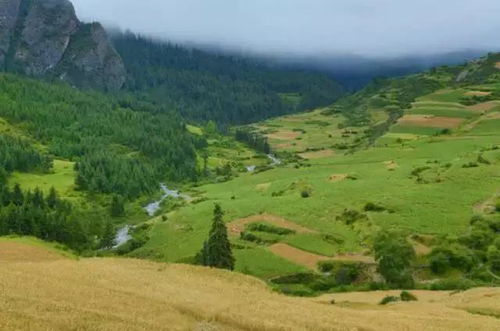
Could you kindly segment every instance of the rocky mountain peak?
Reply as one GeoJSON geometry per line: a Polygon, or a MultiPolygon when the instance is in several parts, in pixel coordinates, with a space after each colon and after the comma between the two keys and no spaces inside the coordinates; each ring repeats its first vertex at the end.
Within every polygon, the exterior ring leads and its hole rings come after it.
{"type": "Polygon", "coordinates": [[[98,23],[86,24],[80,22],[70,1],[66,0],[0,0],[0,67],[7,71],[21,73],[35,77],[55,77],[79,87],[97,88],[107,90],[116,90],[121,88],[126,78],[126,73],[122,60],[108,40],[105,30],[98,23]]]}

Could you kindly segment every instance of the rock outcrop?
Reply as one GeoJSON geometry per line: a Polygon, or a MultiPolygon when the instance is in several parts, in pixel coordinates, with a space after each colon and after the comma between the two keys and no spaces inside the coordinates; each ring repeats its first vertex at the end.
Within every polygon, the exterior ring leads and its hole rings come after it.
{"type": "Polygon", "coordinates": [[[96,88],[113,91],[121,88],[126,78],[126,72],[122,60],[109,41],[105,31],[99,23],[83,24],[77,18],[73,5],[67,0],[0,0],[0,67],[7,71],[21,73],[35,77],[53,77],[66,81],[75,86],[86,88],[96,88]]]}

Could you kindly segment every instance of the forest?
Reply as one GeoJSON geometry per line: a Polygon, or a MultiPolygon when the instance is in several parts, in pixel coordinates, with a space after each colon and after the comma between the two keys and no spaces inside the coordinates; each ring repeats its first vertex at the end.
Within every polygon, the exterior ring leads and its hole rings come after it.
{"type": "MultiPolygon", "coordinates": [[[[132,199],[156,189],[159,181],[164,180],[178,181],[195,180],[198,175],[195,146],[202,146],[203,142],[189,134],[186,130],[184,121],[174,112],[156,107],[144,102],[140,102],[130,96],[126,96],[121,99],[94,92],[82,92],[65,85],[54,85],[4,74],[0,79],[0,116],[16,127],[22,127],[26,133],[40,144],[46,147],[48,155],[77,162],[76,169],[78,173],[77,184],[82,189],[100,193],[117,193],[132,199]]],[[[28,167],[50,168],[50,162],[44,157],[37,155],[29,145],[18,141],[8,150],[0,150],[0,165],[8,171],[15,167],[23,171],[33,170],[28,167]]],[[[0,146],[10,143],[0,139],[0,146]]]]}
{"type": "Polygon", "coordinates": [[[307,71],[284,69],[268,66],[258,61],[232,55],[218,55],[212,52],[188,48],[143,37],[128,32],[112,34],[112,42],[122,57],[128,72],[126,87],[128,91],[139,95],[144,99],[167,105],[178,110],[184,118],[197,122],[213,120],[221,124],[243,124],[298,111],[312,109],[330,104],[345,94],[343,88],[327,75],[307,71]],[[289,97],[290,93],[294,95],[295,99],[289,97]]]}

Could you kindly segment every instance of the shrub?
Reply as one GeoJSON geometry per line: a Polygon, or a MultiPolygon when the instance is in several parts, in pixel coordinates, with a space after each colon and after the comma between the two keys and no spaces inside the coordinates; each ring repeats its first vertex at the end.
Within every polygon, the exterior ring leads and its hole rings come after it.
{"type": "Polygon", "coordinates": [[[310,192],[306,190],[302,190],[301,193],[301,197],[304,198],[309,198],[310,196],[310,192]]]}
{"type": "Polygon", "coordinates": [[[375,257],[379,265],[378,270],[391,287],[410,288],[414,286],[414,283],[411,266],[416,256],[414,249],[408,242],[403,234],[391,231],[382,231],[376,236],[374,246],[375,257]]]}
{"type": "Polygon", "coordinates": [[[438,274],[442,274],[451,268],[467,272],[471,270],[475,263],[475,258],[471,251],[467,249],[467,248],[457,244],[451,244],[453,245],[443,246],[437,247],[433,249],[429,257],[429,261],[431,269],[434,273],[438,274]]]}
{"type": "Polygon", "coordinates": [[[308,284],[321,278],[321,276],[313,273],[303,272],[299,273],[297,273],[289,275],[287,275],[272,279],[271,282],[275,284],[308,284]]]}
{"type": "Polygon", "coordinates": [[[295,230],[279,227],[263,223],[252,223],[247,226],[247,230],[253,231],[264,232],[281,235],[285,235],[294,234],[297,232],[295,230]]]}
{"type": "Polygon", "coordinates": [[[441,291],[446,290],[466,290],[471,288],[475,286],[477,284],[476,283],[468,279],[462,278],[464,279],[448,279],[440,280],[432,284],[431,283],[430,289],[433,290],[437,290],[441,291]]]}
{"type": "Polygon", "coordinates": [[[416,301],[418,300],[416,296],[411,293],[407,291],[402,291],[400,295],[401,300],[404,301],[416,301]]]}
{"type": "Polygon", "coordinates": [[[385,211],[387,209],[384,207],[371,202],[368,202],[364,207],[364,211],[381,212],[385,211]]]}
{"type": "Polygon", "coordinates": [[[355,210],[351,210],[345,209],[341,215],[336,217],[337,221],[343,221],[346,225],[350,225],[360,220],[364,220],[368,219],[367,215],[355,210]]]}
{"type": "Polygon", "coordinates": [[[358,266],[354,264],[344,264],[336,271],[335,276],[335,282],[339,285],[347,285],[351,284],[358,279],[360,272],[358,266]]]}
{"type": "Polygon", "coordinates": [[[398,302],[400,299],[398,297],[392,296],[385,296],[379,303],[379,305],[385,305],[392,302],[398,302]]]}

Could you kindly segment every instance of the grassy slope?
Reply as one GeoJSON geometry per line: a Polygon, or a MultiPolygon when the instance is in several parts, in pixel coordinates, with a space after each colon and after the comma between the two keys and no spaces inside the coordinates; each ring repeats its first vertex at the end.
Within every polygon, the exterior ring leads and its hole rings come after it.
{"type": "MultiPolygon", "coordinates": [[[[47,260],[35,262],[24,260],[3,262],[0,272],[0,288],[4,288],[0,302],[0,330],[144,330],[271,330],[282,329],[305,330],[341,330],[352,329],[375,330],[422,330],[432,325],[434,330],[494,330],[498,325],[498,319],[466,311],[498,313],[498,306],[494,304],[500,293],[498,289],[477,289],[458,294],[460,301],[452,300],[447,292],[417,292],[420,301],[386,306],[374,305],[388,293],[376,292],[334,297],[339,305],[330,305],[331,296],[315,299],[293,298],[273,293],[260,281],[253,278],[229,272],[182,265],[169,265],[136,260],[114,259],[84,259],[77,261],[69,259],[55,259],[52,252],[40,247],[26,246],[27,250],[34,249],[39,257],[45,256],[47,260]]],[[[1,253],[10,250],[10,242],[0,242],[0,261],[5,257],[1,253]]]]}
{"type": "MultiPolygon", "coordinates": [[[[377,140],[374,146],[349,154],[337,148],[338,144],[352,144],[363,132],[363,128],[338,129],[345,120],[342,115],[328,115],[323,110],[278,118],[253,125],[269,138],[274,150],[292,152],[304,157],[307,150],[320,151],[298,168],[291,164],[258,174],[245,174],[229,182],[197,187],[206,201],[189,205],[170,213],[168,222],[156,224],[151,233],[152,240],[142,249],[136,252],[137,256],[148,256],[167,261],[179,261],[194,256],[201,246],[210,226],[211,213],[214,203],[222,203],[228,221],[261,213],[278,215],[317,232],[309,235],[283,236],[279,240],[303,250],[329,256],[341,253],[367,253],[372,233],[378,228],[397,227],[411,233],[439,235],[464,233],[474,212],[475,206],[495,195],[500,186],[500,151],[489,149],[500,144],[500,106],[490,107],[486,112],[458,104],[467,92],[478,90],[476,86],[466,86],[455,89],[446,88],[420,97],[405,114],[457,118],[464,122],[452,129],[449,135],[434,136],[441,128],[422,125],[408,126],[394,125],[390,131],[377,140]],[[367,202],[373,202],[384,206],[394,212],[368,213],[369,221],[349,227],[334,219],[345,209],[361,210],[367,202]],[[463,165],[477,160],[481,154],[492,163],[464,169],[463,165]],[[430,167],[420,174],[421,180],[410,174],[418,167],[430,167]],[[351,175],[358,179],[330,180],[332,175],[351,175]],[[325,240],[323,235],[331,235],[344,240],[341,244],[325,240]],[[305,188],[311,192],[311,198],[303,199],[300,194],[305,188]]],[[[282,260],[277,263],[265,245],[251,245],[233,237],[233,242],[247,247],[235,250],[238,270],[265,278],[293,271],[300,267],[282,260]]],[[[385,119],[380,108],[370,108],[373,124],[385,119]]],[[[398,88],[384,91],[385,95],[395,94],[398,88]]],[[[495,83],[481,87],[495,91],[495,83]]],[[[439,80],[449,81],[451,77],[447,76],[439,80]]]]}

